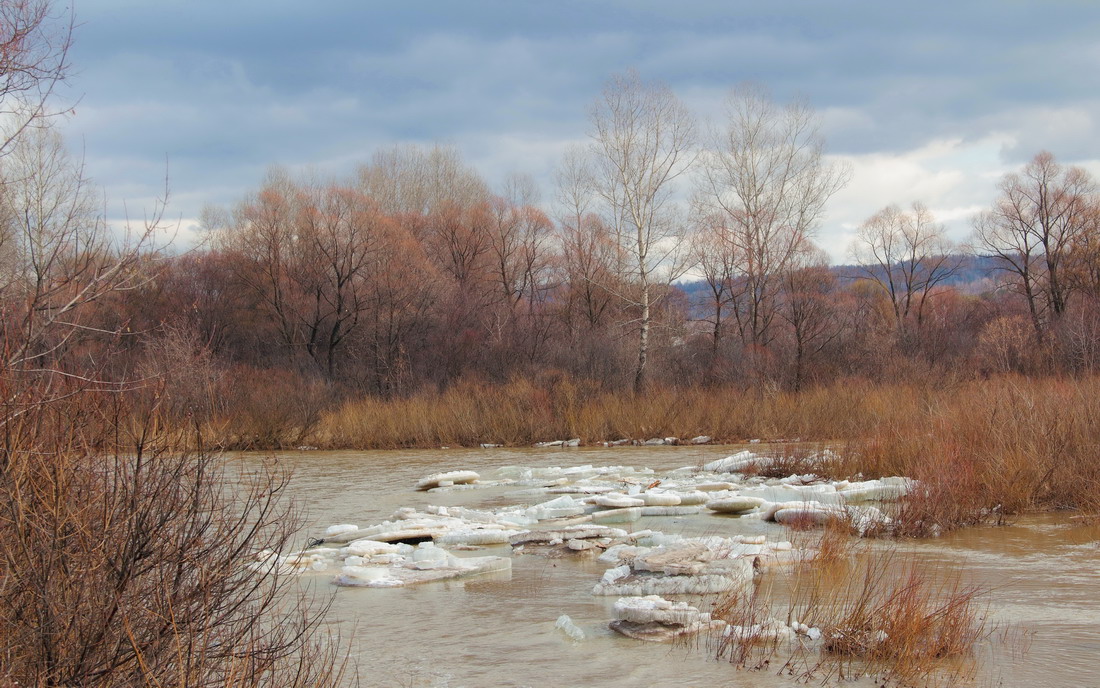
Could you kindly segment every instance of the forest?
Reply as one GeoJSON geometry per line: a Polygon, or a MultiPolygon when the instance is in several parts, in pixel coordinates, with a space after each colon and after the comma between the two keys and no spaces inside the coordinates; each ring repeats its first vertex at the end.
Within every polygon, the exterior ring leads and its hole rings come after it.
{"type": "MultiPolygon", "coordinates": [[[[361,404],[431,397],[458,387],[489,399],[494,391],[526,383],[548,394],[565,384],[585,395],[625,395],[634,399],[681,389],[772,396],[854,384],[948,386],[1003,376],[1089,378],[1100,361],[1100,197],[1091,175],[1044,152],[1001,180],[965,243],[952,242],[930,208],[911,198],[883,208],[855,230],[845,266],[834,266],[813,239],[848,171],[827,157],[813,112],[803,104],[778,105],[757,87],[731,91],[729,123],[707,134],[670,90],[631,73],[611,80],[592,110],[592,141],[563,157],[550,199],[518,173],[495,190],[451,148],[403,145],[377,151],[350,177],[320,180],[273,167],[255,190],[229,208],[207,208],[203,243],[186,251],[173,246],[165,209],[122,235],[97,216],[92,187],[53,129],[24,132],[4,158],[3,300],[8,371],[128,389],[180,424],[202,426],[210,440],[228,448],[270,448],[302,445],[385,446],[385,442],[333,432],[331,419],[361,404]]],[[[540,434],[494,438],[487,429],[462,437],[394,437],[392,445],[537,441],[540,434]]],[[[763,434],[798,432],[777,427],[763,434]]]]}

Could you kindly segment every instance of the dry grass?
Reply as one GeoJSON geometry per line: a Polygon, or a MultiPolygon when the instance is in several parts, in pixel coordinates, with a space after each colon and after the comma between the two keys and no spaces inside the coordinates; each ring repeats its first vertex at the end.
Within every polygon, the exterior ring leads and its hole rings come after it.
{"type": "Polygon", "coordinates": [[[595,384],[559,379],[544,381],[517,380],[505,385],[461,384],[444,391],[394,400],[367,398],[349,401],[322,415],[313,432],[300,441],[329,448],[397,448],[477,445],[486,442],[526,447],[538,441],[578,437],[587,445],[613,439],[708,435],[719,441],[799,440],[775,450],[765,474],[813,473],[832,478],[904,475],[920,480],[920,488],[899,506],[900,534],[921,536],[1034,510],[1065,509],[1100,512],[1100,377],[1073,380],[1008,377],[936,386],[878,385],[853,380],[797,393],[762,393],[728,389],[660,389],[638,396],[603,391],[595,384]],[[836,454],[827,460],[806,449],[807,444],[832,446],[836,454]]]}
{"type": "Polygon", "coordinates": [[[751,590],[728,596],[715,605],[714,615],[736,627],[753,628],[753,632],[723,634],[713,645],[717,657],[744,668],[769,669],[807,681],[831,682],[873,677],[880,685],[954,685],[973,671],[972,649],[989,635],[985,625],[984,589],[961,585],[957,577],[937,579],[911,561],[900,561],[891,551],[865,552],[853,561],[849,556],[796,569],[786,588],[773,581],[756,584],[751,590]],[[793,641],[775,638],[775,628],[789,627],[793,623],[813,627],[822,633],[818,640],[800,633],[793,641]]]}

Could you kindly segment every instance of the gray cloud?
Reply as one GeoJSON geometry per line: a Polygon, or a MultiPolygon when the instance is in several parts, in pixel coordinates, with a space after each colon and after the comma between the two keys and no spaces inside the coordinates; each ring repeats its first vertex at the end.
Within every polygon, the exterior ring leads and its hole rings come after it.
{"type": "MultiPolygon", "coordinates": [[[[987,152],[993,136],[1002,143],[986,168],[966,161],[967,175],[1025,160],[1044,147],[1068,161],[1100,157],[1100,46],[1100,8],[1085,1],[884,3],[876,0],[842,3],[799,0],[781,3],[632,0],[528,3],[510,1],[386,3],[334,0],[324,3],[101,0],[80,8],[74,61],[80,71],[66,97],[82,97],[67,131],[85,147],[89,170],[114,199],[148,200],[162,185],[166,157],[178,215],[194,218],[204,202],[229,203],[257,184],[266,165],[279,163],[334,172],[349,171],[378,147],[395,141],[453,142],[494,182],[515,168],[546,182],[564,143],[585,136],[585,109],[609,74],[634,65],[647,77],[666,80],[703,115],[719,114],[724,90],[743,80],[761,81],[782,101],[802,95],[822,112],[831,152],[870,160],[893,155],[902,159],[938,140],[961,140],[960,150],[987,152]]],[[[988,198],[943,198],[943,205],[958,208],[988,202],[988,198]]]]}

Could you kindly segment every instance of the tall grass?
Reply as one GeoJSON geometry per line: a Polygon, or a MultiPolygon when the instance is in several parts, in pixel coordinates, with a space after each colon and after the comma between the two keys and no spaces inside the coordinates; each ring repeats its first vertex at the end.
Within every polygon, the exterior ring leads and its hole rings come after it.
{"type": "Polygon", "coordinates": [[[926,570],[888,550],[867,551],[854,560],[845,558],[798,567],[785,587],[773,581],[725,597],[716,604],[714,615],[738,629],[718,637],[712,646],[717,656],[738,666],[756,669],[771,668],[805,681],[850,680],[873,676],[879,685],[954,685],[973,670],[972,649],[989,634],[985,624],[985,589],[963,585],[957,576],[933,577],[926,570]],[[818,629],[817,639],[802,634],[791,642],[774,633],[794,623],[818,629]]]}
{"type": "Polygon", "coordinates": [[[1100,376],[1081,379],[1008,377],[954,383],[881,385],[856,380],[799,392],[769,393],[721,388],[656,389],[639,396],[609,392],[590,382],[516,380],[502,386],[467,382],[442,391],[393,400],[366,398],[351,400],[321,414],[314,428],[302,441],[327,448],[391,448],[471,446],[489,442],[524,447],[539,441],[578,437],[585,445],[623,438],[642,440],[653,437],[710,435],[717,441],[735,443],[756,439],[826,444],[836,449],[838,458],[816,469],[835,478],[905,475],[921,481],[918,490],[900,505],[907,535],[924,535],[1033,510],[1058,509],[1100,510],[1100,376]]]}

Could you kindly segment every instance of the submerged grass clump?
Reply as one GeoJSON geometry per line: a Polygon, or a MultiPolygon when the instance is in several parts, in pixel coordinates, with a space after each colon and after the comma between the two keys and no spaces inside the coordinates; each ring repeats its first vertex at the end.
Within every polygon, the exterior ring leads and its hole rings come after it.
{"type": "MultiPolygon", "coordinates": [[[[782,674],[805,680],[827,682],[871,677],[882,685],[953,685],[973,672],[972,652],[976,645],[990,635],[985,623],[986,589],[962,584],[957,574],[938,578],[888,550],[866,551],[854,558],[846,553],[837,558],[822,558],[796,569],[785,586],[775,581],[758,582],[748,590],[729,595],[715,605],[714,615],[731,626],[711,644],[716,656],[739,667],[759,670],[776,668],[782,674]]],[[[821,551],[827,551],[830,546],[822,542],[821,551]]],[[[823,541],[834,537],[826,532],[823,541]]]]}

